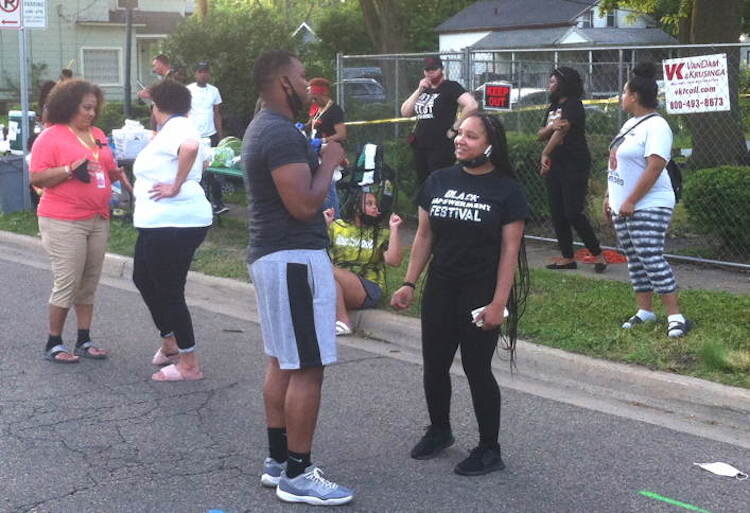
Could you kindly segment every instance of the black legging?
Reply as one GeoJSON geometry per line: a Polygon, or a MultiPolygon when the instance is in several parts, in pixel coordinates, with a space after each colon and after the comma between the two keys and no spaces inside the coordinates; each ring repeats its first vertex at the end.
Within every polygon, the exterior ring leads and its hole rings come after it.
{"type": "Polygon", "coordinates": [[[587,249],[595,256],[601,253],[600,243],[589,221],[584,212],[588,187],[589,171],[570,171],[552,167],[554,168],[546,175],[546,181],[551,214],[559,248],[564,258],[574,258],[572,227],[578,233],[587,249]]]}
{"type": "Polygon", "coordinates": [[[141,294],[162,337],[174,333],[179,350],[189,350],[194,347],[195,341],[191,317],[185,301],[184,291],[187,274],[195,252],[206,236],[209,227],[189,228],[139,228],[134,257],[133,281],[141,294]]]}
{"type": "Polygon", "coordinates": [[[500,417],[500,390],[492,372],[491,364],[500,330],[484,331],[472,324],[470,312],[474,309],[489,304],[494,296],[495,282],[494,277],[469,282],[441,279],[430,273],[423,292],[422,307],[422,347],[424,367],[424,387],[431,424],[439,428],[450,428],[451,379],[449,371],[457,349],[460,345],[463,368],[469,383],[473,405],[480,431],[480,445],[494,447],[498,441],[500,417]]]}
{"type": "Polygon", "coordinates": [[[446,143],[441,146],[426,148],[417,147],[413,148],[417,183],[418,188],[422,185],[432,171],[450,166],[455,163],[455,149],[452,141],[446,138],[446,143]]]}

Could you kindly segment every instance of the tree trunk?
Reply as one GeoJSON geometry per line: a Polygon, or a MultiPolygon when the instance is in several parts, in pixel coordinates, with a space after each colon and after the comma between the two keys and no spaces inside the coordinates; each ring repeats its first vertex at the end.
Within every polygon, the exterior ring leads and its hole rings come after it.
{"type": "MultiPolygon", "coordinates": [[[[685,115],[693,138],[693,151],[690,161],[691,168],[704,168],[727,164],[744,164],[747,160],[747,151],[742,124],[738,92],[740,60],[739,48],[719,48],[716,53],[727,53],[729,94],[732,111],[685,115]]],[[[737,43],[741,32],[742,0],[693,0],[689,29],[689,43],[695,44],[706,43],[737,43]]],[[[709,48],[688,49],[689,55],[700,55],[714,52],[709,48]]]]}
{"type": "Polygon", "coordinates": [[[360,0],[366,30],[373,44],[379,53],[399,53],[404,51],[405,45],[405,36],[402,23],[401,9],[397,0],[360,0]]]}
{"type": "Polygon", "coordinates": [[[195,5],[196,9],[196,13],[201,19],[205,19],[208,13],[208,0],[196,0],[195,5]]]}

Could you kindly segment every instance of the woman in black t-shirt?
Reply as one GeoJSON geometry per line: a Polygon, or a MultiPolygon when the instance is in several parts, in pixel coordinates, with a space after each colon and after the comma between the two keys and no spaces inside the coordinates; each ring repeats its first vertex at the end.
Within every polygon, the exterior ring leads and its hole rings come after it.
{"type": "Polygon", "coordinates": [[[402,116],[416,116],[417,122],[411,143],[414,151],[417,184],[421,185],[432,171],[452,165],[455,161],[453,139],[456,135],[456,130],[460,123],[456,121],[457,109],[461,107],[463,119],[478,109],[477,101],[457,82],[446,79],[443,70],[443,64],[440,56],[429,56],[424,59],[424,77],[410,97],[405,100],[401,107],[402,116]]]}
{"type": "Polygon", "coordinates": [[[500,413],[500,391],[492,372],[491,363],[503,325],[503,338],[513,358],[516,329],[528,288],[528,275],[523,248],[523,231],[529,208],[520,184],[514,179],[508,156],[505,132],[498,119],[484,114],[472,114],[461,123],[455,142],[458,165],[436,171],[428,177],[419,194],[419,223],[404,284],[393,294],[391,305],[398,309],[408,308],[413,299],[415,285],[428,261],[431,261],[422,299],[422,341],[425,392],[431,424],[426,433],[411,451],[414,459],[429,459],[454,443],[449,416],[451,393],[450,366],[460,345],[464,370],[468,379],[480,433],[479,445],[455,468],[455,472],[464,475],[480,475],[504,468],[498,441],[500,413]]]}
{"type": "MultiPolygon", "coordinates": [[[[310,118],[308,122],[308,126],[311,139],[320,139],[321,145],[330,142],[336,142],[343,144],[347,137],[347,130],[344,121],[344,111],[332,99],[330,95],[330,82],[323,78],[312,78],[309,83],[310,94],[312,102],[309,113],[310,118]]],[[[339,200],[335,184],[336,180],[335,175],[323,205],[323,211],[333,208],[335,219],[340,218],[340,209],[339,200]]]]}
{"type": "Polygon", "coordinates": [[[578,233],[587,248],[596,259],[595,272],[603,273],[607,265],[597,237],[588,219],[584,213],[591,164],[590,155],[585,136],[585,112],[581,99],[583,92],[583,82],[578,72],[572,68],[561,67],[554,70],[549,79],[549,89],[551,101],[542,126],[538,133],[539,140],[548,141],[541,155],[540,172],[545,177],[552,219],[562,257],[545,267],[549,269],[577,269],[577,264],[574,258],[572,227],[578,233]]]}

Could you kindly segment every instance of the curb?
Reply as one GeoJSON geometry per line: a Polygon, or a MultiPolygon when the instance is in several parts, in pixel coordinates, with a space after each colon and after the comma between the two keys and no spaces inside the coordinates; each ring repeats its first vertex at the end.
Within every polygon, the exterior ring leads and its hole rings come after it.
{"type": "MultiPolygon", "coordinates": [[[[518,369],[513,375],[553,384],[554,386],[572,388],[595,394],[607,388],[609,396],[631,404],[640,404],[669,411],[677,402],[685,408],[680,413],[685,416],[703,417],[705,423],[712,421],[747,431],[750,417],[750,390],[716,383],[697,378],[653,370],[637,365],[613,362],[572,353],[525,341],[518,340],[518,369]]],[[[366,310],[352,314],[353,328],[364,336],[381,341],[412,353],[421,353],[421,329],[419,320],[379,310],[366,310]]],[[[231,310],[254,323],[258,323],[255,307],[255,290],[252,284],[226,278],[214,277],[191,271],[187,282],[202,287],[201,296],[196,303],[209,307],[214,301],[215,292],[221,296],[217,302],[232,306],[231,310]]],[[[102,275],[129,280],[132,274],[133,260],[128,257],[107,252],[102,275]]],[[[43,252],[40,238],[0,231],[0,243],[28,249],[38,253],[43,252]]],[[[507,362],[496,361],[495,370],[509,374],[507,362]]]]}

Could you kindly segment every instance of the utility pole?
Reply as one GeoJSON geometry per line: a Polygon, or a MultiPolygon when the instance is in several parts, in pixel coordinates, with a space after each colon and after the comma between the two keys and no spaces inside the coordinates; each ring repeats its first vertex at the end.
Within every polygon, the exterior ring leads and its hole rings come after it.
{"type": "Polygon", "coordinates": [[[124,99],[123,103],[124,109],[124,114],[126,118],[131,118],[131,71],[132,49],[132,22],[133,6],[134,0],[128,0],[125,13],[126,36],[125,47],[125,66],[124,89],[124,99]]]}

